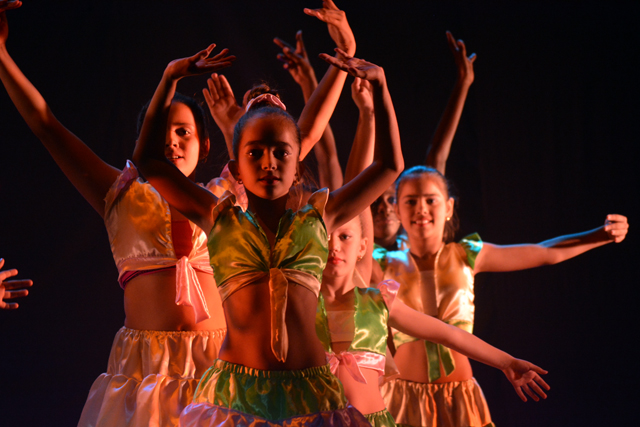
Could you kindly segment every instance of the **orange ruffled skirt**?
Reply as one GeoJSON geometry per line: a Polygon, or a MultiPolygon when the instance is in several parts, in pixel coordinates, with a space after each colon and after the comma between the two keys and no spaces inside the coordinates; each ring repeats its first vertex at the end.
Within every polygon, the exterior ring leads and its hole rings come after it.
{"type": "Polygon", "coordinates": [[[386,405],[396,422],[398,426],[425,427],[494,427],[485,398],[476,380],[473,378],[468,381],[433,384],[412,382],[400,379],[394,379],[382,385],[380,390],[386,405]]]}
{"type": "Polygon", "coordinates": [[[160,427],[177,426],[180,414],[192,400],[200,378],[216,359],[227,329],[208,331],[148,331],[134,330],[123,327],[117,332],[110,354],[107,371],[95,380],[87,398],[78,426],[83,427],[147,426],[160,427]]]}

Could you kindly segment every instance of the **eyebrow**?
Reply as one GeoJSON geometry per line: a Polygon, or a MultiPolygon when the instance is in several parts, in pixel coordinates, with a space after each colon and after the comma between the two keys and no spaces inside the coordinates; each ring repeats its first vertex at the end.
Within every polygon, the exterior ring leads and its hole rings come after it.
{"type": "Polygon", "coordinates": [[[293,146],[290,144],[286,142],[282,141],[276,141],[272,144],[266,144],[264,141],[260,140],[253,140],[255,141],[250,141],[245,144],[245,146],[252,146],[267,145],[272,146],[270,145],[279,146],[286,146],[288,149],[293,150],[293,146]]]}
{"type": "Polygon", "coordinates": [[[441,197],[439,194],[435,193],[429,193],[427,194],[411,194],[402,196],[402,199],[409,198],[428,197],[441,197]]]}
{"type": "Polygon", "coordinates": [[[191,123],[176,122],[172,122],[171,125],[174,126],[181,126],[190,127],[194,127],[195,125],[191,123]]]}

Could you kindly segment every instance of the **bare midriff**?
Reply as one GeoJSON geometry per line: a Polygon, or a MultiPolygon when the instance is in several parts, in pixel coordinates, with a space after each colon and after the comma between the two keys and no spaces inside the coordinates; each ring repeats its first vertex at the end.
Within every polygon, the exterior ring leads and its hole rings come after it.
{"type": "Polygon", "coordinates": [[[285,320],[288,334],[288,355],[284,362],[278,361],[271,348],[271,319],[269,285],[269,278],[265,277],[232,293],[223,303],[228,325],[227,334],[219,354],[219,358],[226,361],[262,370],[296,370],[325,365],[326,359],[323,348],[316,334],[315,325],[315,317],[318,299],[313,291],[289,281],[285,320]]]}
{"type": "Polygon", "coordinates": [[[174,331],[209,330],[218,330],[226,327],[225,319],[219,294],[212,275],[197,271],[196,273],[206,301],[210,315],[209,319],[196,323],[193,310],[190,306],[176,305],[176,273],[175,268],[169,268],[138,276],[127,282],[124,292],[125,326],[132,329],[145,330],[174,331]]]}
{"type": "MultiPolygon", "coordinates": [[[[385,409],[385,405],[380,393],[378,383],[379,373],[371,368],[359,367],[367,383],[365,384],[355,380],[349,372],[343,365],[339,365],[338,370],[336,375],[343,385],[345,394],[350,404],[363,414],[370,414],[385,409]]],[[[351,344],[347,342],[331,343],[332,348],[335,353],[339,353],[348,349],[351,344]]]]}
{"type": "MultiPolygon", "coordinates": [[[[402,379],[414,382],[425,383],[430,383],[427,366],[428,366],[428,361],[423,341],[413,341],[415,342],[406,343],[397,348],[394,360],[401,374],[402,379]]],[[[455,370],[448,376],[446,376],[441,366],[441,378],[432,382],[435,384],[465,381],[471,379],[473,375],[472,369],[469,361],[467,357],[453,350],[450,350],[455,363],[455,370]]]]}

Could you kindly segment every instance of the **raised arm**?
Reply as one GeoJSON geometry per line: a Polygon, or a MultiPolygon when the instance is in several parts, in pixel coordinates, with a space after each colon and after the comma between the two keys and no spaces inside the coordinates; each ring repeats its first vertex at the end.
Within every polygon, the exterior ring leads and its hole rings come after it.
{"type": "Polygon", "coordinates": [[[625,239],[629,226],[625,216],[610,213],[606,218],[604,226],[585,232],[561,236],[535,244],[507,245],[501,246],[488,243],[484,243],[482,249],[476,259],[474,271],[477,273],[482,272],[495,272],[514,271],[558,263],[605,244],[614,242],[619,243],[625,239]]]}
{"type": "Polygon", "coordinates": [[[19,7],[22,2],[16,1],[2,1],[0,5],[0,78],[7,92],[21,115],[34,134],[38,137],[65,175],[82,195],[100,215],[104,216],[104,199],[111,185],[117,177],[120,171],[104,162],[86,145],[77,137],[63,126],[53,114],[43,97],[24,75],[9,55],[6,45],[8,34],[8,25],[5,11],[19,7]]]}
{"type": "Polygon", "coordinates": [[[372,86],[370,82],[356,77],[351,86],[352,97],[359,110],[359,117],[355,136],[345,172],[345,181],[348,182],[362,172],[372,163],[374,155],[375,137],[375,119],[372,86]]]}
{"type": "Polygon", "coordinates": [[[225,76],[213,73],[207,81],[208,87],[203,89],[203,94],[211,115],[222,133],[225,140],[230,160],[234,158],[233,151],[233,134],[235,125],[241,117],[245,114],[245,110],[242,106],[238,105],[231,87],[225,76]]]}
{"type": "Polygon", "coordinates": [[[347,59],[340,59],[324,54],[322,58],[333,65],[347,71],[353,75],[370,81],[372,88],[375,117],[375,144],[373,162],[361,173],[339,189],[331,193],[325,212],[325,222],[329,231],[343,224],[363,211],[392,184],[404,167],[404,163],[401,151],[399,131],[392,101],[387,86],[384,70],[376,65],[359,59],[350,57],[338,48],[338,53],[347,59]]]}
{"type": "Polygon", "coordinates": [[[442,117],[439,123],[430,145],[427,151],[425,164],[436,169],[444,175],[447,161],[452,143],[454,137],[457,129],[469,88],[474,80],[474,75],[473,64],[476,58],[475,53],[467,57],[465,43],[461,40],[455,40],[451,33],[446,31],[448,44],[453,54],[457,70],[457,79],[442,117]]]}
{"type": "Polygon", "coordinates": [[[542,388],[549,390],[550,386],[538,375],[548,373],[532,363],[523,360],[517,359],[485,342],[477,337],[459,328],[447,324],[434,317],[415,311],[396,298],[391,307],[389,321],[390,326],[412,336],[441,344],[475,360],[501,370],[512,384],[517,394],[523,401],[527,401],[525,393],[535,401],[547,397],[542,388]]]}
{"type": "MultiPolygon", "coordinates": [[[[295,49],[280,38],[275,38],[273,42],[282,48],[282,53],[278,54],[278,59],[283,62],[283,66],[300,87],[302,91],[305,102],[307,102],[318,85],[314,70],[309,60],[302,37],[302,31],[296,32],[296,45],[295,49]]],[[[343,182],[342,170],[338,158],[334,135],[328,123],[322,135],[322,136],[313,149],[317,162],[320,187],[326,187],[332,191],[342,186],[343,182]]]]}
{"type": "MultiPolygon", "coordinates": [[[[302,139],[300,159],[302,161],[323,135],[340,96],[347,74],[336,67],[329,67],[323,78],[307,101],[298,121],[302,139]]],[[[337,47],[351,56],[355,54],[356,45],[355,40],[344,11],[339,10],[332,0],[324,0],[322,9],[303,9],[306,14],[316,17],[327,24],[329,32],[337,47]]]]}
{"type": "Polygon", "coordinates": [[[213,57],[209,57],[215,45],[213,45],[191,57],[174,60],[167,67],[149,105],[134,154],[133,159],[145,177],[162,195],[170,204],[202,229],[207,232],[212,228],[211,212],[218,199],[210,192],[194,183],[166,158],[165,151],[165,145],[167,141],[167,120],[178,80],[184,77],[212,72],[230,66],[235,57],[227,56],[229,50],[225,49],[213,57]]]}
{"type": "MultiPolygon", "coordinates": [[[[25,288],[32,286],[32,280],[15,280],[5,281],[10,277],[16,276],[19,272],[15,269],[0,271],[0,309],[8,309],[6,310],[16,309],[20,306],[16,302],[8,303],[4,300],[27,296],[29,291],[25,288]]],[[[0,270],[4,264],[4,259],[0,258],[0,270]]]]}

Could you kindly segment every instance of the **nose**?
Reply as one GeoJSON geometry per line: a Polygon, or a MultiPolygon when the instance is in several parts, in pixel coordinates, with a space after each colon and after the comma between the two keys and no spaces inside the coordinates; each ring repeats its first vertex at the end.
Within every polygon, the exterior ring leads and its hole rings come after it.
{"type": "Polygon", "coordinates": [[[172,147],[176,147],[178,146],[178,142],[173,140],[174,139],[170,139],[169,142],[168,140],[165,147],[167,148],[172,147]]]}
{"type": "Polygon", "coordinates": [[[428,210],[427,208],[428,206],[427,201],[421,198],[418,203],[417,205],[418,211],[419,213],[426,214],[428,210]]]}
{"type": "Polygon", "coordinates": [[[275,170],[276,168],[275,157],[271,151],[269,151],[262,156],[262,169],[265,170],[275,170]]]}
{"type": "Polygon", "coordinates": [[[340,246],[339,241],[340,239],[336,236],[331,237],[333,238],[329,238],[328,245],[328,249],[330,253],[332,252],[336,252],[340,251],[340,246]]]}

